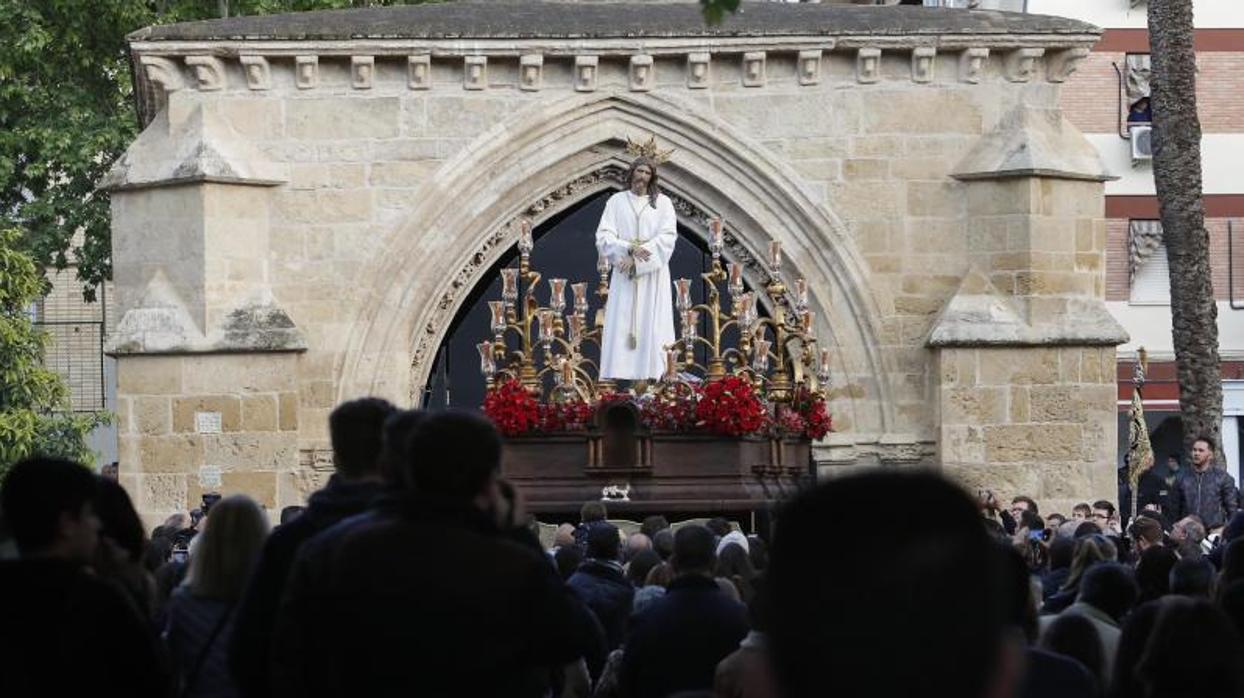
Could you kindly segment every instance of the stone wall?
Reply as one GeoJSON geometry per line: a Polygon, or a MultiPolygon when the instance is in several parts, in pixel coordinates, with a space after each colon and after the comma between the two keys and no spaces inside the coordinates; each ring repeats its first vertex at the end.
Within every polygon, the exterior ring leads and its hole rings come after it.
{"type": "MultiPolygon", "coordinates": [[[[111,344],[121,365],[122,468],[146,515],[163,514],[193,502],[200,468],[221,470],[225,489],[246,489],[274,507],[298,502],[329,466],[325,416],[342,399],[373,393],[409,405],[419,394],[454,314],[504,250],[515,243],[521,217],[538,223],[619,181],[626,139],[652,136],[676,153],[661,175],[686,227],[703,236],[709,215],[725,215],[728,257],[744,263],[755,285],[769,240],[779,240],[788,254],[787,278],[808,278],[822,342],[834,351],[834,433],[817,451],[824,472],[861,464],[940,464],[957,469],[970,481],[1033,486],[1035,497],[1063,497],[1072,481],[1044,476],[1041,458],[1005,455],[1019,428],[1033,435],[1089,419],[1083,438],[1113,444],[1115,404],[1085,372],[1057,369],[1051,388],[1072,391],[1085,406],[1059,413],[979,406],[981,424],[964,424],[966,389],[1011,393],[967,375],[947,383],[944,366],[996,355],[1041,366],[1047,353],[1111,358],[1120,333],[1102,307],[1101,168],[1090,145],[1058,114],[1059,87],[1096,35],[1091,27],[1061,20],[914,8],[750,7],[746,18],[757,30],[676,29],[695,5],[645,6],[640,12],[671,21],[651,36],[577,35],[482,35],[472,42],[434,36],[366,38],[365,26],[335,28],[351,37],[283,38],[277,24],[200,24],[144,30],[131,43],[151,123],[103,183],[113,191],[114,244],[120,324],[111,344]],[[221,435],[195,432],[195,412],[220,414],[221,435]]],[[[1109,480],[1080,454],[1048,466],[1083,468],[1083,498],[1110,496],[1109,480]]],[[[436,17],[459,9],[432,6],[350,14],[346,17],[436,17]]],[[[561,22],[588,21],[616,6],[567,5],[561,22]]]]}

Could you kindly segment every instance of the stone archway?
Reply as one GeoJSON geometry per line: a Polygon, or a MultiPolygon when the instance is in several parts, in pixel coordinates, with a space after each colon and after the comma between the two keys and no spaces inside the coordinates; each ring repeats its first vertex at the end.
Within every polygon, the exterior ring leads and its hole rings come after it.
{"type": "Polygon", "coordinates": [[[662,172],[665,190],[675,198],[684,224],[703,237],[708,216],[715,213],[727,218],[728,256],[753,266],[771,240],[780,240],[791,262],[784,273],[808,278],[819,319],[821,341],[835,352],[835,381],[847,387],[832,408],[848,412],[855,430],[873,434],[886,433],[894,422],[894,403],[878,332],[878,313],[862,264],[827,205],[801,186],[799,177],[729,125],[699,117],[695,104],[656,95],[586,95],[534,106],[489,130],[439,168],[406,223],[388,236],[376,257],[374,278],[339,371],[338,399],[371,392],[405,399],[417,392],[427,378],[433,354],[463,298],[517,235],[516,221],[525,215],[538,223],[573,201],[612,185],[607,173],[625,165],[624,137],[650,134],[678,152],[662,172]],[[432,278],[413,270],[410,259],[419,259],[421,269],[446,270],[432,278]]]}

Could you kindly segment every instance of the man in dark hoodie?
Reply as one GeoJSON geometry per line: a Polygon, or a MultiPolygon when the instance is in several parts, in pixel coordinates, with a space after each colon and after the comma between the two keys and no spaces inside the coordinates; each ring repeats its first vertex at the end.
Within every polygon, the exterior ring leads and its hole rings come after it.
{"type": "Polygon", "coordinates": [[[274,637],[273,687],[278,696],[405,695],[451,696],[545,696],[550,688],[549,669],[604,652],[594,616],[561,581],[529,531],[513,528],[515,503],[506,501],[499,478],[502,444],[494,425],[478,414],[451,410],[429,415],[409,437],[406,496],[384,499],[382,515],[352,519],[314,538],[300,549],[281,602],[274,637]]]}
{"type": "Polygon", "coordinates": [[[386,419],[397,410],[383,399],[365,398],[340,404],[329,416],[329,427],[336,471],[325,487],[311,495],[307,508],[301,515],[273,531],[266,544],[238,611],[229,650],[230,670],[239,689],[245,696],[266,696],[271,694],[270,663],[271,642],[277,607],[298,551],[307,540],[344,519],[364,512],[386,486],[382,471],[382,433],[386,419]]]}
{"type": "Polygon", "coordinates": [[[609,523],[599,522],[590,529],[587,538],[587,558],[567,582],[571,588],[593,612],[604,629],[609,651],[616,649],[622,644],[626,621],[630,614],[635,589],[626,578],[618,559],[620,540],[618,528],[609,523]]]}

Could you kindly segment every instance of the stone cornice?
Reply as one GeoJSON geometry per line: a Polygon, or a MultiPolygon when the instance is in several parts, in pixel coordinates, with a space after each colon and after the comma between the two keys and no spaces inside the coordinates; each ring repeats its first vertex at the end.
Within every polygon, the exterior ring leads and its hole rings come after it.
{"type": "Polygon", "coordinates": [[[1095,32],[1096,28],[1077,20],[1033,14],[918,7],[875,7],[829,3],[798,3],[746,2],[717,25],[706,24],[697,2],[541,2],[536,0],[473,2],[462,0],[455,2],[229,18],[150,27],[132,33],[132,41],[305,39],[316,41],[363,38],[407,38],[480,40],[501,38],[550,37],[564,40],[621,37],[656,39],[667,37],[712,38],[803,35],[844,36],[852,35],[1067,34],[1095,32]]]}
{"type": "Polygon", "coordinates": [[[311,40],[258,40],[228,39],[204,41],[169,40],[165,41],[132,40],[129,47],[136,55],[167,56],[213,55],[230,57],[243,55],[286,56],[314,54],[324,56],[349,56],[354,55],[399,56],[422,53],[442,57],[477,55],[506,56],[539,53],[549,56],[571,56],[588,53],[604,56],[626,56],[634,54],[674,56],[692,53],[732,54],[761,50],[788,52],[816,49],[850,51],[862,48],[905,51],[926,47],[947,51],[981,48],[1008,50],[1024,48],[1067,49],[1089,47],[1099,39],[1098,32],[1065,34],[982,34],[960,33],[941,35],[856,34],[843,36],[804,35],[728,37],[611,38],[579,39],[530,38],[526,39],[387,39],[311,40]]]}

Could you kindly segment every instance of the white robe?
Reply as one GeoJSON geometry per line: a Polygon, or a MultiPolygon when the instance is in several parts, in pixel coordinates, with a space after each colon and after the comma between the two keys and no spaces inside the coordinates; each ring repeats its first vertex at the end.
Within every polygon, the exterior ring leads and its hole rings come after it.
{"type": "Polygon", "coordinates": [[[664,372],[664,348],[675,341],[673,314],[672,286],[668,265],[677,240],[676,217],[671,200],[663,195],[658,195],[656,209],[649,205],[647,196],[639,197],[628,191],[613,194],[608,200],[596,234],[596,249],[613,264],[601,346],[600,378],[640,380],[660,378],[664,372]],[[651,256],[645,263],[636,260],[635,279],[619,268],[621,263],[630,257],[630,243],[638,239],[651,256]],[[627,339],[634,333],[636,346],[631,348],[627,339]]]}

